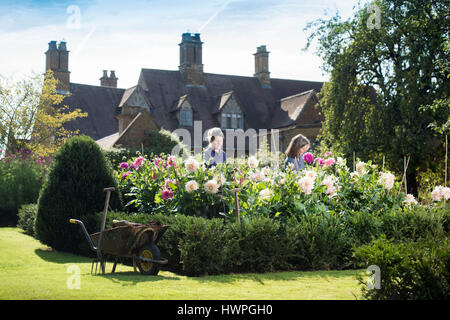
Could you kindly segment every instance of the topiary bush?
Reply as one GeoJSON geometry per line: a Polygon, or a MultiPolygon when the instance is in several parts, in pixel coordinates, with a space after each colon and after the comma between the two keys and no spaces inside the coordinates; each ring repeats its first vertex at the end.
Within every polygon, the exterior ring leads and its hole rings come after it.
{"type": "MultiPolygon", "coordinates": [[[[117,183],[113,176],[112,170],[99,146],[89,137],[83,135],[71,138],[60,148],[55,157],[40,194],[38,202],[38,209],[35,228],[37,239],[57,250],[79,254],[81,253],[88,254],[89,250],[86,244],[87,242],[79,226],[69,223],[70,218],[80,219],[85,222],[88,232],[92,233],[99,230],[100,215],[97,214],[104,209],[106,194],[103,189],[107,187],[117,187],[117,183]]],[[[120,194],[116,191],[111,193],[110,205],[112,209],[120,210],[122,206],[120,194]]]]}

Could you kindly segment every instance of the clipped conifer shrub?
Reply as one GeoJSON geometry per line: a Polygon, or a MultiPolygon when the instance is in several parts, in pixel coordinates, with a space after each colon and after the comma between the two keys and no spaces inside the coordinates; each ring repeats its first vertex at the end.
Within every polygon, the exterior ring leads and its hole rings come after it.
{"type": "Polygon", "coordinates": [[[80,226],[68,223],[70,218],[80,219],[84,222],[89,233],[99,231],[101,218],[99,214],[104,208],[106,193],[103,188],[110,187],[115,187],[117,191],[111,192],[110,207],[115,210],[122,208],[121,197],[117,190],[117,183],[114,178],[111,167],[100,148],[90,137],[82,135],[71,137],[60,149],[55,156],[48,175],[45,181],[39,197],[37,215],[35,224],[36,238],[45,244],[57,250],[79,254],[89,254],[89,249],[85,237],[81,231],[80,226]]]}

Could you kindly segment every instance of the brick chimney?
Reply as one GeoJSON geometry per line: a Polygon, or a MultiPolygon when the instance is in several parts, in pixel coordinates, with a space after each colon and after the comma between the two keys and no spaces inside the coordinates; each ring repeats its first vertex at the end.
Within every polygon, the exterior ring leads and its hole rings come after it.
{"type": "Polygon", "coordinates": [[[266,45],[262,45],[259,47],[257,47],[257,52],[254,54],[255,58],[255,72],[254,77],[258,78],[263,88],[264,87],[269,88],[271,87],[270,80],[270,75],[268,63],[268,57],[269,53],[266,49],[266,45]]]}
{"type": "Polygon", "coordinates": [[[64,94],[69,92],[70,88],[70,72],[68,66],[69,52],[66,46],[66,42],[62,41],[57,45],[57,41],[50,41],[48,49],[45,53],[46,57],[46,71],[50,69],[54,72],[54,77],[58,80],[57,91],[64,94]]]}
{"type": "Polygon", "coordinates": [[[117,88],[117,81],[118,79],[115,74],[115,71],[113,70],[110,71],[110,75],[108,78],[107,70],[103,70],[103,76],[99,79],[100,81],[101,86],[104,86],[117,88]]]}
{"type": "Polygon", "coordinates": [[[180,62],[179,69],[186,84],[203,85],[203,75],[202,52],[202,43],[200,39],[200,34],[198,33],[190,34],[192,33],[182,33],[182,42],[179,44],[180,48],[180,62]]]}

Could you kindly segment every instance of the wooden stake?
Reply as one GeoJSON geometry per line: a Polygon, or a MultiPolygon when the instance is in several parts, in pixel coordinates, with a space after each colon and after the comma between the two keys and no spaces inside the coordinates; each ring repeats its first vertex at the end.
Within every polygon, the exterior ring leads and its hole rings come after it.
{"type": "Polygon", "coordinates": [[[385,155],[383,155],[383,159],[382,172],[384,172],[385,162],[385,155]]]}
{"type": "Polygon", "coordinates": [[[401,192],[401,188],[403,183],[403,179],[405,179],[405,189],[406,187],[406,171],[409,163],[410,157],[411,156],[408,156],[408,160],[407,161],[405,166],[404,164],[405,169],[404,167],[404,172],[400,186],[398,194],[401,192]]]}
{"type": "Polygon", "coordinates": [[[446,149],[445,156],[445,185],[443,186],[447,187],[447,183],[448,165],[447,166],[448,160],[448,137],[446,134],[446,138],[445,149],[446,149]]]}
{"type": "Polygon", "coordinates": [[[352,171],[356,171],[355,155],[355,152],[353,152],[353,168],[354,170],[352,171]]]}
{"type": "Polygon", "coordinates": [[[235,188],[230,190],[231,193],[234,193],[235,199],[235,206],[237,218],[237,222],[240,226],[240,218],[239,205],[238,192],[242,189],[238,188],[235,188]]]}
{"type": "Polygon", "coordinates": [[[405,180],[404,178],[405,184],[405,194],[407,194],[407,185],[406,172],[407,168],[406,170],[406,156],[404,156],[404,172],[405,180]]]}

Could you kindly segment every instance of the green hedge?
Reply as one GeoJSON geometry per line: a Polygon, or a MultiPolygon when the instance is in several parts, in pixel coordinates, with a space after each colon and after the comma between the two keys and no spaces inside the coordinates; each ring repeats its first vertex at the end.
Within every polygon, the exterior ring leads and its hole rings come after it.
{"type": "Polygon", "coordinates": [[[141,214],[131,215],[119,212],[110,212],[107,225],[111,224],[113,219],[124,219],[135,222],[145,223],[152,219],[159,221],[170,226],[158,244],[161,251],[161,255],[170,261],[163,269],[182,274],[193,276],[212,274],[220,274],[234,272],[264,272],[290,269],[290,265],[287,261],[292,256],[293,251],[288,240],[279,223],[265,217],[243,220],[240,225],[233,223],[225,223],[223,219],[216,218],[212,219],[207,219],[200,217],[177,215],[153,215],[141,214]]]}
{"type": "Polygon", "coordinates": [[[145,223],[152,219],[162,222],[170,226],[158,244],[163,255],[170,260],[165,269],[178,273],[189,275],[199,275],[238,272],[262,272],[286,270],[314,270],[356,268],[358,260],[352,255],[356,247],[367,243],[383,234],[397,242],[401,241],[442,237],[449,234],[445,226],[450,216],[447,207],[429,209],[417,208],[407,212],[394,211],[373,215],[361,215],[357,213],[341,216],[325,214],[308,214],[290,218],[283,223],[267,217],[246,217],[240,224],[225,222],[222,218],[208,219],[200,217],[177,215],[163,215],[133,214],[113,212],[108,215],[109,225],[113,219],[123,219],[135,222],[145,223]]]}
{"type": "Polygon", "coordinates": [[[387,299],[398,300],[450,300],[450,243],[449,238],[421,240],[417,242],[409,242],[395,243],[391,240],[381,237],[370,244],[359,247],[355,252],[355,258],[361,261],[360,267],[366,268],[371,265],[377,265],[380,269],[381,286],[377,289],[368,287],[365,277],[359,277],[359,281],[362,286],[363,295],[366,299],[375,300],[383,300],[387,299]]]}

